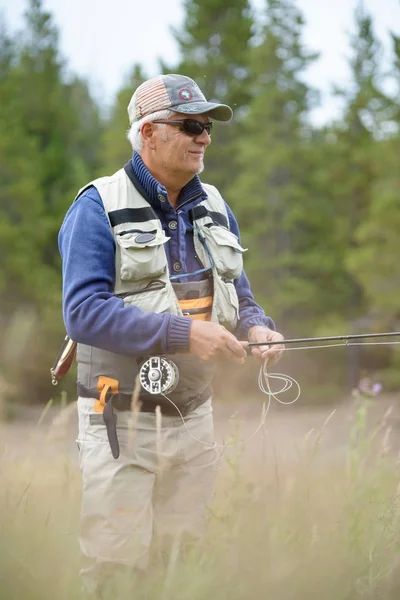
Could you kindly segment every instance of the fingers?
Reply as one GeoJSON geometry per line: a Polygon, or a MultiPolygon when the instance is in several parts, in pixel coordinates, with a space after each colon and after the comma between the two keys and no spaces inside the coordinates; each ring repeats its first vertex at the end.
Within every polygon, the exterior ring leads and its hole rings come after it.
{"type": "Polygon", "coordinates": [[[201,359],[206,361],[225,360],[238,364],[243,364],[247,354],[244,345],[237,340],[235,336],[222,326],[216,323],[197,321],[192,320],[190,335],[190,351],[201,359]]]}
{"type": "Polygon", "coordinates": [[[268,350],[269,347],[264,345],[258,347],[252,348],[251,352],[253,357],[261,364],[263,363],[266,358],[266,354],[268,350]]]}
{"type": "Polygon", "coordinates": [[[252,348],[252,354],[261,365],[266,360],[268,361],[268,365],[272,366],[278,362],[282,357],[285,349],[284,344],[277,344],[269,345],[268,342],[272,341],[276,342],[281,341],[283,342],[283,337],[280,333],[264,328],[260,327],[253,330],[252,340],[262,344],[262,345],[252,348]]]}
{"type": "MultiPolygon", "coordinates": [[[[230,360],[238,364],[243,364],[247,355],[246,349],[243,343],[239,342],[233,335],[229,335],[226,341],[226,347],[229,351],[229,356],[226,357],[230,360]]],[[[247,347],[247,341],[246,344],[247,347]]]]}
{"type": "Polygon", "coordinates": [[[226,360],[238,364],[243,364],[247,355],[246,351],[242,344],[230,333],[225,329],[221,336],[214,339],[214,350],[213,355],[209,358],[216,358],[226,360]]]}
{"type": "Polygon", "coordinates": [[[261,351],[259,356],[262,361],[267,360],[270,366],[275,365],[282,358],[285,348],[283,344],[275,345],[269,347],[261,346],[260,348],[265,349],[261,351]]]}

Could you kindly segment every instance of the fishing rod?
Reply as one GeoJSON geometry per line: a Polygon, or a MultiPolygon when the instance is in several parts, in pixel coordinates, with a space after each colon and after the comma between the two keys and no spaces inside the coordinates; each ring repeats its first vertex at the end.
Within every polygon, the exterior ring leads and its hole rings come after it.
{"type": "MultiPolygon", "coordinates": [[[[332,336],[305,338],[288,339],[275,341],[253,342],[247,342],[247,347],[252,347],[268,345],[269,346],[282,344],[287,345],[299,343],[312,343],[336,341],[340,341],[347,342],[351,340],[400,336],[400,332],[385,332],[387,333],[364,334],[356,334],[343,336],[332,336]]],[[[66,335],[58,356],[53,366],[50,370],[52,378],[53,385],[57,385],[58,381],[64,377],[70,368],[75,357],[77,344],[66,335]]]]}
{"type": "MultiPolygon", "coordinates": [[[[142,364],[139,370],[139,379],[141,387],[149,393],[162,396],[175,407],[189,435],[204,446],[210,446],[210,444],[195,437],[188,428],[183,415],[179,408],[167,395],[173,392],[179,382],[179,372],[177,367],[171,359],[158,356],[152,356],[142,364]]],[[[301,393],[301,386],[292,376],[275,373],[269,373],[267,369],[267,360],[260,368],[258,380],[258,386],[261,392],[267,395],[268,401],[263,403],[261,419],[259,425],[246,441],[251,440],[263,426],[273,398],[281,404],[290,405],[297,401],[301,393]],[[288,391],[293,387],[297,390],[294,398],[288,401],[279,400],[278,395],[288,391]],[[280,390],[272,391],[270,385],[270,380],[281,381],[283,385],[280,390]]],[[[354,340],[400,336],[400,332],[385,332],[387,333],[361,334],[304,338],[258,342],[247,342],[247,347],[283,344],[287,345],[304,343],[341,341],[345,343],[354,340]]],[[[77,345],[67,334],[54,365],[50,370],[53,385],[57,385],[58,381],[67,373],[75,357],[77,345]]],[[[104,419],[113,457],[118,458],[120,452],[111,399],[109,402],[105,401],[104,419]]],[[[217,444],[213,442],[212,447],[224,450],[228,444],[217,444]]],[[[291,350],[302,349],[295,347],[291,350]]],[[[400,342],[391,342],[396,344],[400,342]]]]}
{"type": "Polygon", "coordinates": [[[247,345],[251,347],[265,345],[270,345],[304,343],[313,343],[333,341],[341,341],[346,342],[351,340],[355,340],[371,338],[376,338],[400,336],[400,332],[384,332],[386,333],[363,334],[357,334],[337,336],[330,336],[306,338],[287,339],[276,341],[253,342],[249,342],[247,345]]]}

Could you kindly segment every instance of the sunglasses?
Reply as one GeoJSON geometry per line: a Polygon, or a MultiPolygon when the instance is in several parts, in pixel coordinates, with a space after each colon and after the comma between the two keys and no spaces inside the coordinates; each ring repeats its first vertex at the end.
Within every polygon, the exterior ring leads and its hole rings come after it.
{"type": "Polygon", "coordinates": [[[178,126],[183,132],[190,136],[196,137],[202,134],[205,130],[210,137],[211,133],[213,122],[201,123],[203,122],[193,119],[186,119],[184,120],[156,120],[152,122],[157,123],[178,126]]]}

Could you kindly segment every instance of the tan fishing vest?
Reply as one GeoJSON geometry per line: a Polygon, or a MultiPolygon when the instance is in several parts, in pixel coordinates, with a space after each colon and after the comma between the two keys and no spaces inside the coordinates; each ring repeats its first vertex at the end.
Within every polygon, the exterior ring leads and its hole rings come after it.
{"type": "MultiPolygon", "coordinates": [[[[80,190],[77,197],[90,186],[95,186],[101,197],[115,240],[115,259],[116,273],[114,294],[122,298],[126,306],[134,305],[145,312],[170,313],[180,316],[185,316],[179,304],[182,289],[203,289],[203,294],[212,293],[211,320],[220,323],[230,330],[234,330],[238,321],[238,299],[233,281],[242,273],[244,251],[233,232],[217,223],[229,223],[225,203],[216,188],[207,184],[202,184],[208,196],[207,200],[201,202],[192,210],[194,245],[196,254],[204,268],[212,267],[212,279],[202,282],[173,284],[170,279],[165,246],[169,238],[164,232],[160,221],[149,203],[142,196],[130,180],[123,168],[113,175],[95,180],[80,190]],[[211,284],[211,289],[205,290],[211,284]]],[[[95,388],[98,376],[112,377],[119,380],[119,390],[128,394],[132,391],[138,367],[134,357],[117,354],[79,344],[77,356],[78,362],[78,382],[88,389],[95,388]]],[[[193,394],[194,389],[200,393],[210,383],[215,369],[191,355],[179,354],[171,356],[180,371],[180,380],[174,394],[193,394]],[[193,368],[198,374],[193,376],[193,368]]]]}

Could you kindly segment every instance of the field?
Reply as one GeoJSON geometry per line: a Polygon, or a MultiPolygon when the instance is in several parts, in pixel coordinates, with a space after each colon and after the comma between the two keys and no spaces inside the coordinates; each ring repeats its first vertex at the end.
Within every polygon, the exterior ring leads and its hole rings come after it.
{"type": "MultiPolygon", "coordinates": [[[[396,396],[380,396],[373,399],[348,397],[335,406],[312,408],[302,406],[301,399],[296,406],[272,406],[263,427],[249,439],[260,423],[261,407],[257,398],[245,405],[217,402],[214,408],[218,438],[229,445],[220,460],[218,488],[204,542],[184,553],[175,544],[165,563],[154,566],[147,576],[136,581],[135,599],[189,600],[222,599],[327,600],[398,599],[400,595],[400,477],[398,461],[400,446],[400,405],[396,396]]],[[[79,512],[80,481],[75,444],[76,412],[73,404],[66,408],[52,407],[48,410],[33,408],[19,410],[14,421],[0,425],[1,478],[0,497],[1,548],[0,553],[0,600],[83,600],[78,574],[79,556],[77,541],[79,512]]],[[[134,597],[126,591],[127,581],[118,581],[118,593],[109,596],[120,600],[134,597]]]]}

